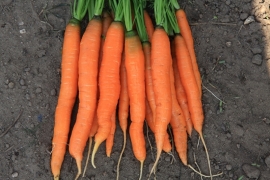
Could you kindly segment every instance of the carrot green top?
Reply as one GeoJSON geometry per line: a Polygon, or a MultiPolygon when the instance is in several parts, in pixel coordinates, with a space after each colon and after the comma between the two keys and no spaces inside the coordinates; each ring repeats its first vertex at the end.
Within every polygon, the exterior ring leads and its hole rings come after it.
{"type": "Polygon", "coordinates": [[[111,8],[114,14],[114,21],[122,21],[123,19],[123,2],[127,0],[122,0],[116,1],[118,0],[109,0],[109,5],[111,8]]]}
{"type": "Polygon", "coordinates": [[[72,17],[70,21],[70,23],[74,23],[76,24],[80,22],[84,17],[87,11],[88,3],[89,5],[89,0],[74,0],[72,7],[72,17]]]}
{"type": "Polygon", "coordinates": [[[166,1],[165,3],[166,0],[155,0],[154,3],[154,11],[156,23],[156,26],[159,26],[164,27],[165,17],[166,15],[164,9],[165,9],[165,5],[166,1]]]}
{"type": "Polygon", "coordinates": [[[130,0],[123,0],[123,7],[124,17],[124,21],[127,33],[128,32],[133,30],[133,25],[131,11],[131,4],[130,0]]]}
{"type": "Polygon", "coordinates": [[[140,38],[143,43],[145,42],[149,42],[149,40],[146,29],[144,19],[144,15],[143,13],[145,5],[146,7],[145,2],[146,4],[145,0],[133,0],[134,5],[135,19],[136,26],[138,34],[140,38]]]}
{"type": "MultiPolygon", "coordinates": [[[[94,12],[94,16],[100,16],[102,13],[104,5],[104,0],[95,0],[95,7],[94,12]]],[[[94,0],[90,0],[93,1],[94,1],[94,0]]]]}
{"type": "Polygon", "coordinates": [[[94,10],[95,12],[95,0],[90,0],[88,7],[88,12],[89,22],[94,16],[94,12],[95,14],[94,10]]]}
{"type": "Polygon", "coordinates": [[[170,0],[170,2],[172,5],[176,10],[180,9],[180,8],[179,4],[177,0],[170,0]]]}
{"type": "Polygon", "coordinates": [[[169,3],[170,4],[166,5],[165,12],[166,10],[166,17],[168,21],[168,29],[167,33],[170,35],[174,34],[173,33],[173,32],[177,34],[181,33],[180,32],[179,26],[178,26],[176,17],[174,7],[174,5],[169,3]]]}

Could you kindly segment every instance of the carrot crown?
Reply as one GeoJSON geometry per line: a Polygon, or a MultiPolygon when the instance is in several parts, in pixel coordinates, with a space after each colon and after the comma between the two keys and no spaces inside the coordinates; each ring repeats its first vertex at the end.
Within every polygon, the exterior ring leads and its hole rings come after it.
{"type": "Polygon", "coordinates": [[[137,29],[138,34],[142,42],[149,42],[149,41],[145,25],[143,11],[145,10],[143,10],[146,5],[145,2],[145,0],[133,0],[135,13],[135,21],[137,29]]]}
{"type": "Polygon", "coordinates": [[[95,8],[94,10],[95,6],[95,1],[94,0],[90,0],[88,7],[88,12],[89,22],[94,16],[94,12],[95,8]]]}
{"type": "Polygon", "coordinates": [[[88,8],[89,0],[74,0],[74,2],[72,6],[72,19],[69,21],[73,22],[77,20],[77,21],[81,21],[84,17],[86,13],[88,8]]]}

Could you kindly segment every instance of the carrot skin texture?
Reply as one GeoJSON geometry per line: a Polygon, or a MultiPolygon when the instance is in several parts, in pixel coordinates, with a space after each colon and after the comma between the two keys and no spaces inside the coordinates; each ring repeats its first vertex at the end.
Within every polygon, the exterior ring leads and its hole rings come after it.
{"type": "Polygon", "coordinates": [[[176,36],[175,37],[175,47],[177,63],[180,77],[187,96],[189,110],[190,112],[191,118],[194,128],[197,132],[201,134],[203,125],[204,117],[201,99],[201,94],[197,85],[196,79],[193,70],[191,59],[185,41],[183,37],[179,35],[178,35],[176,36]]]}
{"type": "Polygon", "coordinates": [[[184,115],[182,110],[177,100],[176,95],[175,87],[174,82],[174,75],[173,68],[171,68],[171,85],[172,105],[172,117],[170,122],[172,129],[174,137],[174,143],[179,156],[183,164],[187,166],[187,136],[186,123],[184,115]]]}
{"type": "Polygon", "coordinates": [[[166,135],[167,130],[167,126],[169,123],[171,118],[172,106],[171,94],[170,85],[170,69],[172,65],[171,61],[170,44],[167,34],[164,29],[160,28],[156,28],[153,35],[152,41],[151,60],[152,76],[153,86],[155,97],[156,108],[155,113],[155,137],[157,149],[157,155],[160,155],[164,142],[164,138],[166,135]]]}
{"type": "MultiPolygon", "coordinates": [[[[153,116],[155,115],[156,104],[155,103],[155,96],[153,86],[151,62],[151,47],[150,43],[145,42],[144,44],[143,42],[143,48],[145,59],[145,81],[146,85],[145,86],[146,92],[146,96],[150,107],[152,112],[153,116]]],[[[155,117],[153,117],[153,122],[155,122],[155,117]]]]}
{"type": "Polygon", "coordinates": [[[116,128],[116,108],[111,118],[111,123],[112,123],[109,136],[108,137],[106,140],[106,153],[107,157],[110,157],[112,151],[114,140],[114,136],[116,128]]]}
{"type": "Polygon", "coordinates": [[[146,156],[146,152],[145,141],[144,137],[143,128],[145,116],[145,85],[144,62],[144,55],[141,43],[138,35],[126,35],[125,40],[125,64],[127,76],[127,84],[130,103],[130,116],[132,122],[130,126],[130,137],[131,139],[133,152],[136,158],[141,162],[145,160],[146,156]]]}
{"type": "Polygon", "coordinates": [[[74,105],[77,94],[78,84],[77,85],[78,79],[78,66],[80,39],[80,27],[79,23],[69,23],[66,28],[64,36],[61,67],[62,71],[61,72],[61,84],[59,93],[58,102],[56,108],[55,117],[54,132],[52,142],[52,144],[51,169],[54,177],[57,178],[60,176],[60,171],[64,158],[66,152],[66,148],[68,141],[68,136],[69,132],[70,124],[71,113],[74,105]]]}
{"type": "Polygon", "coordinates": [[[152,21],[151,18],[146,10],[145,9],[143,13],[144,17],[144,20],[147,33],[149,41],[150,42],[151,42],[154,31],[154,26],[152,21]]]}
{"type": "Polygon", "coordinates": [[[191,138],[193,128],[193,124],[192,123],[188,106],[187,98],[186,93],[183,86],[181,81],[177,64],[177,61],[175,55],[175,51],[174,40],[172,43],[172,49],[171,47],[172,55],[174,78],[174,83],[175,87],[176,95],[177,100],[183,112],[185,118],[186,124],[187,133],[188,133],[191,138]]]}
{"type": "Polygon", "coordinates": [[[118,107],[118,114],[119,124],[123,132],[126,132],[127,130],[128,123],[127,120],[129,113],[129,98],[127,86],[127,78],[126,71],[124,53],[121,61],[120,70],[120,82],[121,86],[119,102],[118,107]]]}
{"type": "Polygon", "coordinates": [[[98,64],[98,60],[101,37],[102,28],[102,24],[100,19],[93,18],[88,24],[83,36],[80,44],[79,67],[79,77],[78,81],[79,95],[79,105],[78,112],[75,124],[73,128],[72,133],[70,138],[69,149],[70,154],[76,159],[77,165],[80,164],[83,158],[83,152],[85,148],[90,133],[91,127],[95,114],[97,98],[97,86],[98,64]]]}
{"type": "MultiPolygon", "coordinates": [[[[146,119],[145,117],[147,124],[153,133],[155,133],[155,124],[153,120],[153,114],[150,107],[148,100],[146,98],[146,119]]],[[[172,148],[171,144],[169,140],[169,136],[167,132],[164,139],[164,144],[162,150],[167,153],[169,153],[172,149],[172,148]]]]}
{"type": "MultiPolygon", "coordinates": [[[[150,43],[144,42],[143,44],[143,48],[145,59],[145,77],[146,101],[146,120],[148,125],[153,133],[155,133],[155,116],[154,118],[156,106],[155,101],[155,97],[153,87],[151,69],[151,47],[150,43]]],[[[167,152],[167,153],[171,151],[172,148],[169,140],[169,136],[167,132],[164,140],[163,151],[167,152]]]]}
{"type": "Polygon", "coordinates": [[[191,30],[187,19],[185,11],[182,9],[180,9],[176,11],[176,16],[179,28],[180,28],[181,34],[183,37],[186,43],[188,51],[189,51],[190,57],[192,61],[192,65],[194,74],[195,74],[196,82],[198,86],[200,94],[200,96],[202,95],[201,78],[200,72],[198,66],[196,58],[196,56],[194,48],[194,41],[193,39],[191,30]]]}
{"type": "Polygon", "coordinates": [[[111,124],[111,117],[116,106],[119,98],[120,92],[120,66],[122,53],[123,49],[124,39],[124,27],[122,23],[114,21],[111,24],[108,30],[103,49],[103,56],[100,69],[99,80],[100,98],[98,102],[97,113],[98,119],[98,123],[99,127],[96,135],[95,136],[95,143],[97,143],[97,146],[103,142],[108,136],[110,132],[111,124]]]}

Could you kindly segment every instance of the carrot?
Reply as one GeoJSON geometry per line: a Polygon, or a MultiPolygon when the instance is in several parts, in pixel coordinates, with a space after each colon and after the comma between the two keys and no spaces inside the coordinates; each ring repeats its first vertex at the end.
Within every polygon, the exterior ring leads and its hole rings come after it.
{"type": "Polygon", "coordinates": [[[173,65],[174,79],[175,79],[174,83],[176,92],[176,97],[181,108],[183,112],[184,117],[185,117],[187,133],[188,133],[190,137],[191,137],[193,126],[191,119],[190,114],[188,107],[187,96],[186,98],[186,93],[183,86],[179,75],[179,71],[177,65],[176,56],[175,58],[175,53],[174,40],[171,44],[173,45],[171,47],[173,65]]]}
{"type": "Polygon", "coordinates": [[[116,108],[112,115],[111,120],[111,126],[110,133],[107,139],[106,140],[106,153],[107,157],[110,157],[113,145],[115,131],[116,129],[116,108]]]}
{"type": "Polygon", "coordinates": [[[208,151],[206,146],[202,132],[202,130],[204,119],[203,109],[202,105],[201,96],[194,73],[192,63],[192,61],[184,39],[181,35],[176,35],[175,38],[175,48],[177,63],[181,80],[182,83],[184,88],[187,95],[188,105],[191,116],[191,119],[194,126],[194,128],[198,133],[201,139],[203,144],[206,151],[207,158],[209,169],[211,179],[212,179],[212,175],[208,151]]]}
{"type": "Polygon", "coordinates": [[[171,120],[172,108],[172,103],[170,85],[170,69],[172,65],[170,50],[170,43],[169,38],[162,25],[163,20],[165,16],[165,12],[163,11],[165,2],[164,0],[156,0],[154,3],[155,17],[157,25],[154,32],[152,39],[151,61],[152,73],[153,86],[154,90],[156,107],[155,116],[155,137],[157,149],[157,154],[155,162],[151,170],[150,177],[156,167],[161,154],[165,136],[167,131],[167,126],[171,120]]]}
{"type": "Polygon", "coordinates": [[[123,4],[120,1],[117,5],[115,13],[115,19],[111,24],[107,32],[106,37],[103,48],[103,56],[99,76],[99,80],[100,98],[98,102],[97,112],[98,120],[98,130],[95,136],[95,143],[91,159],[92,164],[95,169],[96,167],[94,163],[94,158],[100,144],[105,140],[106,140],[109,135],[111,126],[111,117],[116,107],[119,98],[120,90],[120,82],[119,80],[121,57],[123,49],[124,39],[124,27],[121,21],[122,17],[121,9],[123,4]]]}
{"type": "Polygon", "coordinates": [[[174,143],[179,156],[181,160],[184,165],[187,165],[187,136],[186,123],[184,115],[182,110],[177,100],[176,95],[175,87],[174,82],[175,84],[173,68],[171,66],[171,82],[171,86],[172,106],[172,117],[170,121],[170,125],[171,125],[174,137],[174,143]]]}
{"type": "MultiPolygon", "coordinates": [[[[126,28],[125,43],[125,64],[127,76],[127,84],[130,103],[130,110],[131,124],[129,129],[133,152],[137,160],[141,162],[140,175],[139,179],[141,179],[142,173],[143,163],[146,157],[146,151],[144,135],[143,130],[145,115],[145,85],[144,62],[144,55],[141,42],[139,37],[137,33],[133,31],[131,9],[130,0],[126,0],[124,4],[124,16],[126,28]]],[[[138,25],[136,22],[136,27],[139,28],[138,25]]],[[[134,3],[137,1],[133,1],[134,3]]]]}
{"type": "Polygon", "coordinates": [[[63,48],[62,55],[61,70],[61,82],[58,100],[56,108],[54,129],[52,143],[51,168],[52,173],[54,177],[54,180],[58,180],[60,175],[60,171],[64,158],[66,151],[66,146],[67,144],[69,131],[71,114],[75,101],[77,94],[78,84],[77,86],[78,78],[78,66],[80,39],[80,22],[84,16],[86,12],[85,6],[87,6],[88,1],[79,1],[77,5],[77,1],[74,1],[74,6],[76,5],[76,9],[75,6],[72,13],[73,16],[67,25],[65,30],[63,48]]]}
{"type": "Polygon", "coordinates": [[[119,124],[123,133],[123,145],[119,158],[117,166],[117,180],[119,179],[119,172],[121,159],[123,155],[126,145],[126,138],[127,124],[128,124],[127,120],[129,113],[129,99],[127,85],[127,81],[125,63],[125,57],[123,53],[121,64],[120,67],[120,82],[121,86],[120,95],[118,106],[118,114],[119,124]]]}
{"type": "MultiPolygon", "coordinates": [[[[85,148],[88,139],[95,113],[96,108],[97,96],[97,88],[98,62],[98,58],[99,54],[102,28],[102,24],[100,16],[101,12],[100,10],[99,12],[95,12],[95,16],[90,20],[84,33],[81,42],[80,46],[79,65],[79,77],[78,81],[79,95],[79,106],[76,121],[71,134],[69,146],[69,151],[72,157],[75,158],[78,170],[77,174],[76,179],[80,176],[81,172],[81,164],[83,157],[83,152],[85,148]]],[[[98,0],[95,5],[95,9],[103,9],[104,0],[98,0]]]]}
{"type": "Polygon", "coordinates": [[[194,41],[193,39],[191,30],[185,13],[183,9],[179,9],[177,10],[176,11],[176,16],[179,27],[181,31],[181,35],[182,35],[185,41],[192,61],[192,65],[193,71],[195,75],[196,80],[200,95],[200,96],[202,95],[201,78],[200,73],[197,62],[194,47],[194,41]]]}
{"type": "Polygon", "coordinates": [[[152,21],[147,11],[145,10],[143,11],[144,15],[144,21],[147,33],[149,40],[149,42],[151,42],[154,30],[153,22],[152,21]]]}
{"type": "MultiPolygon", "coordinates": [[[[155,133],[155,124],[153,120],[153,114],[150,107],[148,100],[146,98],[145,102],[146,100],[146,119],[145,117],[147,124],[153,133],[155,133]]],[[[172,147],[170,142],[168,133],[166,133],[164,140],[164,144],[162,149],[163,149],[164,152],[169,153],[171,151],[172,147]]]]}

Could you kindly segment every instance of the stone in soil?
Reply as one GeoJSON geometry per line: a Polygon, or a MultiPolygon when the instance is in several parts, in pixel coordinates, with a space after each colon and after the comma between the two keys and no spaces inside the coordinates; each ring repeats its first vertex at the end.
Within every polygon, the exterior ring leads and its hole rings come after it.
{"type": "Polygon", "coordinates": [[[252,63],[257,65],[261,65],[263,60],[262,61],[262,56],[259,54],[255,54],[257,55],[254,55],[252,59],[252,63]]]}
{"type": "Polygon", "coordinates": [[[8,87],[11,89],[15,88],[14,87],[14,83],[13,82],[9,82],[11,83],[8,83],[8,87]]]}
{"type": "Polygon", "coordinates": [[[248,13],[241,13],[240,15],[240,19],[243,20],[244,20],[248,17],[248,13]]]}
{"type": "Polygon", "coordinates": [[[265,158],[265,162],[268,168],[270,168],[270,154],[269,156],[265,158]]]}
{"type": "Polygon", "coordinates": [[[42,90],[39,86],[36,90],[36,93],[41,93],[42,91],[42,90]]]}
{"type": "Polygon", "coordinates": [[[252,52],[255,56],[255,54],[259,54],[262,53],[262,49],[259,47],[254,47],[252,48],[251,49],[252,52]]]}
{"type": "Polygon", "coordinates": [[[248,164],[244,164],[242,167],[242,168],[245,173],[249,178],[253,178],[258,179],[260,175],[260,170],[253,166],[248,164]]]}

